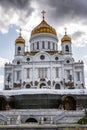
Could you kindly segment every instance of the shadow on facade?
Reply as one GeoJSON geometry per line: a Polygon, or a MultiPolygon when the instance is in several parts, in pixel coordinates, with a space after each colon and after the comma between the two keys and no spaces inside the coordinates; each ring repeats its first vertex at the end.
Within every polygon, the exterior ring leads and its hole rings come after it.
{"type": "Polygon", "coordinates": [[[27,123],[38,123],[38,121],[34,118],[29,118],[24,122],[27,123]]]}
{"type": "Polygon", "coordinates": [[[7,102],[5,97],[0,97],[0,110],[6,110],[6,106],[7,102]]]}

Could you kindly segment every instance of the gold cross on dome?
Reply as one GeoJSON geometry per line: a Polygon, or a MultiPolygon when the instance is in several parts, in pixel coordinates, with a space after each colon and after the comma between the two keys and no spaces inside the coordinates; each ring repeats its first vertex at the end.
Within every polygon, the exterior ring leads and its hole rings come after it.
{"type": "Polygon", "coordinates": [[[65,28],[65,35],[67,35],[67,28],[65,26],[64,30],[65,28]]]}
{"type": "Polygon", "coordinates": [[[41,13],[42,13],[43,21],[44,19],[44,14],[47,13],[43,10],[41,13]]]}

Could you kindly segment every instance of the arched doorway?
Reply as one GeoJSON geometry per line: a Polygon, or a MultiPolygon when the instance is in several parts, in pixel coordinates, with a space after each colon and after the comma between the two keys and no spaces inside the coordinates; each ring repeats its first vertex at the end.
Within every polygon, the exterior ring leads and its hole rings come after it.
{"type": "Polygon", "coordinates": [[[40,88],[42,88],[47,85],[45,83],[41,83],[40,86],[40,88]]]}
{"type": "Polygon", "coordinates": [[[34,118],[29,118],[24,122],[27,123],[38,123],[38,121],[34,118]]]}
{"type": "Polygon", "coordinates": [[[30,84],[28,84],[27,83],[26,88],[31,88],[30,84]]]}
{"type": "Polygon", "coordinates": [[[60,89],[60,84],[56,84],[55,87],[55,89],[60,89]]]}
{"type": "Polygon", "coordinates": [[[63,108],[66,110],[76,110],[76,101],[72,96],[69,96],[65,97],[65,98],[63,102],[63,108]]]}
{"type": "Polygon", "coordinates": [[[5,110],[6,109],[6,105],[7,103],[5,98],[4,97],[0,97],[0,110],[5,110]]]}

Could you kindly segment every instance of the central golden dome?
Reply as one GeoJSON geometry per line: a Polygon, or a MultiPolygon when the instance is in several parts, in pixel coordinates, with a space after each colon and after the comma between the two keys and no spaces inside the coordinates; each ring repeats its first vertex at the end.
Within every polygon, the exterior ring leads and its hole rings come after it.
{"type": "Polygon", "coordinates": [[[40,24],[33,29],[31,33],[31,36],[35,34],[42,33],[50,33],[56,35],[57,35],[57,34],[54,28],[53,28],[43,19],[40,24]]]}

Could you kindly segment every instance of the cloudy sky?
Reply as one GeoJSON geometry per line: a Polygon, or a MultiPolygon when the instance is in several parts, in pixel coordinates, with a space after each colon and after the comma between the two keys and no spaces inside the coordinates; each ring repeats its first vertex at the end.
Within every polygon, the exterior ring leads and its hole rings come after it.
{"type": "Polygon", "coordinates": [[[68,35],[72,38],[73,56],[74,57],[76,61],[81,60],[85,61],[84,62],[85,76],[85,83],[87,87],[87,0],[0,0],[0,86],[1,90],[3,87],[3,83],[4,67],[4,63],[7,62],[12,61],[12,60],[14,57],[14,46],[15,40],[18,36],[19,32],[19,29],[22,28],[22,34],[23,36],[26,40],[26,45],[29,45],[29,40],[31,31],[35,26],[39,24],[42,19],[41,11],[44,10],[46,11],[45,18],[46,21],[52,26],[57,29],[56,30],[58,35],[59,41],[59,49],[61,49],[60,44],[62,36],[63,38],[64,33],[64,29],[66,26],[68,35]]]}

